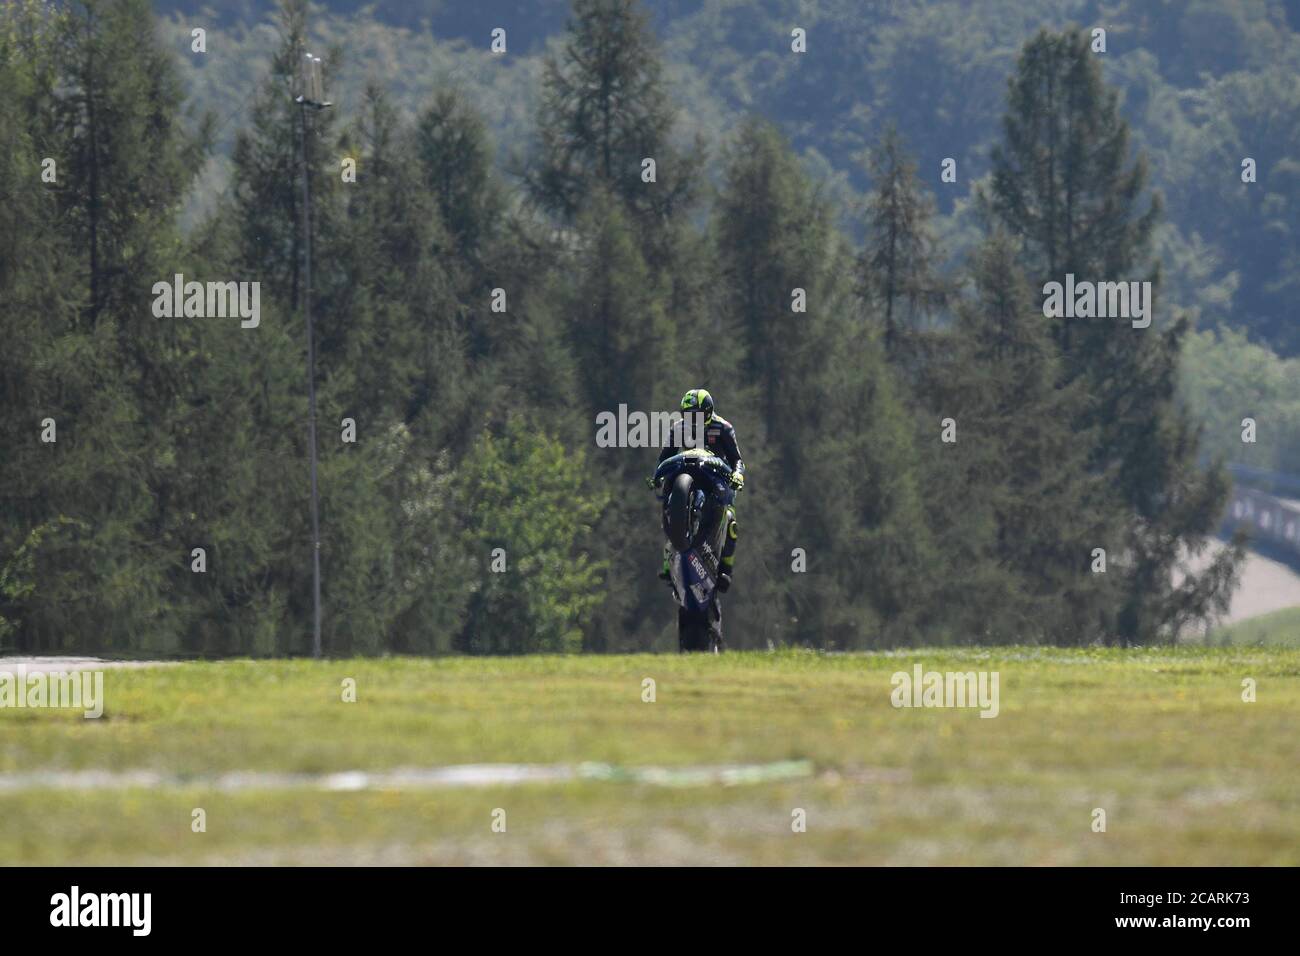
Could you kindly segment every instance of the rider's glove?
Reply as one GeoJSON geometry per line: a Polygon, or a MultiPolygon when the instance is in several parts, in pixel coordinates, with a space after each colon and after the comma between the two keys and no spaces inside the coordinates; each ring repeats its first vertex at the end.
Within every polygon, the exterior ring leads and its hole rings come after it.
{"type": "Polygon", "coordinates": [[[737,471],[733,471],[730,476],[730,485],[737,491],[741,490],[744,486],[744,473],[737,471]]]}
{"type": "Polygon", "coordinates": [[[648,488],[652,490],[656,489],[656,478],[652,475],[645,478],[645,483],[648,488]]]}

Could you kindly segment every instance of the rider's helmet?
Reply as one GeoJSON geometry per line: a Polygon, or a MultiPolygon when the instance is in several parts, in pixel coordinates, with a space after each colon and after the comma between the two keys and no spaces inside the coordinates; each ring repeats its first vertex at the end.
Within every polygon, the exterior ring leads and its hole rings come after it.
{"type": "Polygon", "coordinates": [[[698,388],[689,390],[683,397],[680,404],[680,409],[684,417],[689,413],[703,413],[705,425],[712,420],[714,413],[714,401],[710,393],[706,389],[698,388]]]}
{"type": "Polygon", "coordinates": [[[687,391],[680,402],[684,432],[683,443],[689,447],[698,448],[703,445],[703,428],[713,419],[714,401],[708,390],[698,388],[687,391]]]}

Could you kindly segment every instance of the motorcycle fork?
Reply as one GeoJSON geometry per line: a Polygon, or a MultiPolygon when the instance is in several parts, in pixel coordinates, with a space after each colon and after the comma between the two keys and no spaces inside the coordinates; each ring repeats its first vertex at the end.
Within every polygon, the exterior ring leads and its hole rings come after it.
{"type": "Polygon", "coordinates": [[[706,507],[706,495],[702,489],[697,488],[693,490],[691,516],[691,537],[694,542],[702,530],[706,507]]]}

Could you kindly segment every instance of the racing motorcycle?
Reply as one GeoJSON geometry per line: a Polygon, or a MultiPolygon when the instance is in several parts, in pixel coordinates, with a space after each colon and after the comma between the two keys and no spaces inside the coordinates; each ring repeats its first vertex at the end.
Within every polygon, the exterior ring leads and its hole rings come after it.
{"type": "Polygon", "coordinates": [[[657,468],[653,480],[657,498],[663,502],[662,519],[664,533],[670,545],[669,564],[669,581],[678,605],[679,650],[719,653],[723,650],[721,609],[718,591],[719,564],[726,530],[726,513],[736,494],[729,481],[732,469],[725,460],[703,449],[691,448],[664,460],[657,468]]]}

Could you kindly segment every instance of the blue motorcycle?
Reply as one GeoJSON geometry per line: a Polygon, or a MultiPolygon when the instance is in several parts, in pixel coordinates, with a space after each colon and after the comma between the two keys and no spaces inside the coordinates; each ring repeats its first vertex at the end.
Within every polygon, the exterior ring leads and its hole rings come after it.
{"type": "Polygon", "coordinates": [[[678,631],[680,652],[703,651],[718,653],[723,649],[721,609],[717,585],[728,508],[735,500],[735,491],[730,485],[731,467],[721,458],[703,449],[688,449],[663,461],[655,471],[653,482],[664,493],[655,495],[663,504],[662,515],[663,529],[669,544],[669,580],[678,604],[678,631]]]}

